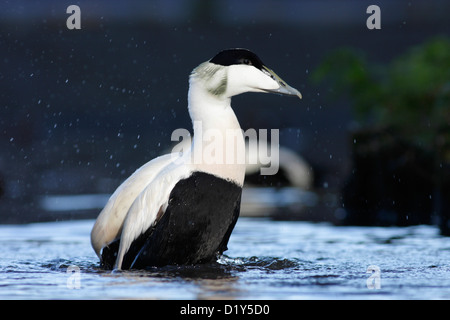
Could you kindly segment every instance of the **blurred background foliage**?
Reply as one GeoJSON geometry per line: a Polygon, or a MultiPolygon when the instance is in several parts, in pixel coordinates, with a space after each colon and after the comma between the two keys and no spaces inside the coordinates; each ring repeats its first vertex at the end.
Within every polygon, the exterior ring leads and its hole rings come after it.
{"type": "Polygon", "coordinates": [[[350,131],[352,141],[352,169],[347,181],[342,188],[342,202],[347,213],[346,220],[349,224],[374,225],[401,225],[439,223],[443,234],[450,234],[449,212],[450,176],[450,39],[445,36],[437,36],[410,47],[387,62],[370,62],[363,50],[352,47],[339,48],[329,53],[313,72],[312,79],[315,83],[325,83],[330,89],[330,96],[336,99],[343,96],[352,107],[356,124],[350,131]]]}
{"type": "MultiPolygon", "coordinates": [[[[450,120],[450,41],[448,37],[439,36],[411,48],[386,64],[374,63],[369,62],[366,56],[362,51],[352,48],[340,48],[328,55],[315,71],[312,78],[316,83],[327,81],[331,83],[333,95],[347,94],[352,102],[354,114],[359,125],[381,130],[391,129],[399,133],[402,138],[425,150],[441,148],[450,140],[448,135],[450,120]]],[[[445,160],[450,161],[450,153],[444,153],[445,160]]]]}

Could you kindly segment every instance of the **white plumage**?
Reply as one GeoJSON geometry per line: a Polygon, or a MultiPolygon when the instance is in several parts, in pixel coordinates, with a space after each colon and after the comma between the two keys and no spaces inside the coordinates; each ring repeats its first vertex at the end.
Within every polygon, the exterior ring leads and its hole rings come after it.
{"type": "MultiPolygon", "coordinates": [[[[209,145],[204,136],[194,129],[193,143],[188,155],[170,154],[156,158],[144,165],[118,187],[100,214],[91,232],[91,242],[96,253],[102,260],[102,250],[114,241],[120,240],[114,268],[121,269],[124,257],[135,240],[153,227],[156,227],[159,220],[165,213],[169,205],[169,198],[178,182],[191,176],[193,172],[204,172],[242,187],[245,174],[245,163],[226,163],[222,164],[193,161],[195,156],[204,157],[195,153],[209,145]]],[[[193,122],[200,123],[203,132],[213,129],[225,134],[226,130],[240,130],[240,125],[231,107],[231,97],[244,92],[271,92],[301,96],[298,91],[290,87],[268,68],[252,52],[242,49],[229,49],[221,52],[208,62],[202,63],[192,72],[189,82],[190,86],[188,95],[189,113],[193,122]]],[[[242,139],[238,153],[245,153],[242,133],[237,139],[242,139]]],[[[224,155],[229,149],[225,144],[221,151],[224,155]]],[[[231,226],[225,237],[229,235],[234,225],[231,226]]],[[[225,247],[221,241],[219,248],[225,247]]],[[[192,220],[196,219],[193,215],[192,220]]]]}

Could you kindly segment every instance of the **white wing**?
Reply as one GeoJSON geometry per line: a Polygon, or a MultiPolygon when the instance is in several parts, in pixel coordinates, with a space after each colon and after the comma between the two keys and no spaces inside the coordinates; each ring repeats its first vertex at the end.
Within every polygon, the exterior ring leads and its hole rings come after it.
{"type": "Polygon", "coordinates": [[[167,207],[170,194],[177,182],[187,177],[191,174],[192,170],[190,166],[182,163],[172,162],[160,171],[160,172],[151,182],[139,195],[130,207],[124,222],[120,240],[120,244],[116,262],[115,269],[121,269],[123,258],[134,240],[140,235],[145,232],[154,224],[159,211],[164,212],[167,207]]]}
{"type": "Polygon", "coordinates": [[[98,217],[91,232],[91,243],[96,253],[100,257],[101,249],[119,236],[125,218],[132,204],[138,196],[145,188],[161,171],[161,170],[177,158],[172,154],[168,154],[156,158],[147,163],[134,172],[132,175],[119,186],[110,198],[98,217]]]}

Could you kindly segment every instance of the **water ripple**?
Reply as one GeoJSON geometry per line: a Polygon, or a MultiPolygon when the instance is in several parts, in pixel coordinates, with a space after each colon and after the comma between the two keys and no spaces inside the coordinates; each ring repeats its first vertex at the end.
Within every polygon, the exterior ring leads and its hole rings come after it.
{"type": "Polygon", "coordinates": [[[435,228],[427,226],[403,228],[381,228],[335,227],[329,225],[256,219],[240,219],[229,243],[229,250],[214,263],[191,266],[170,266],[118,272],[113,273],[100,269],[98,259],[90,247],[89,236],[93,221],[37,224],[20,226],[0,226],[0,243],[2,250],[0,257],[0,299],[79,299],[139,298],[154,299],[301,299],[362,299],[366,298],[401,299],[444,299],[450,297],[450,238],[441,237],[435,228]],[[377,290],[368,290],[367,279],[372,275],[366,271],[369,265],[377,265],[380,269],[381,288],[377,290]],[[80,290],[70,290],[72,277],[79,279],[80,290]]]}

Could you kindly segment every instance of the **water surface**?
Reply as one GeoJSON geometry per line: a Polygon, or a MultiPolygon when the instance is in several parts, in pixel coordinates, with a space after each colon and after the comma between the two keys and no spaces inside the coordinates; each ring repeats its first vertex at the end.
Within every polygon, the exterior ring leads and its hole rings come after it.
{"type": "Polygon", "coordinates": [[[437,228],[430,226],[419,226],[403,228],[359,227],[337,227],[327,224],[316,224],[305,222],[272,221],[268,219],[240,218],[230,239],[228,251],[217,263],[199,266],[182,267],[172,266],[141,271],[127,271],[112,273],[99,269],[98,260],[90,246],[89,235],[93,220],[15,225],[0,225],[0,299],[225,299],[450,299],[450,238],[440,236],[437,228]],[[379,273],[366,273],[369,266],[378,267],[379,273]]]}

